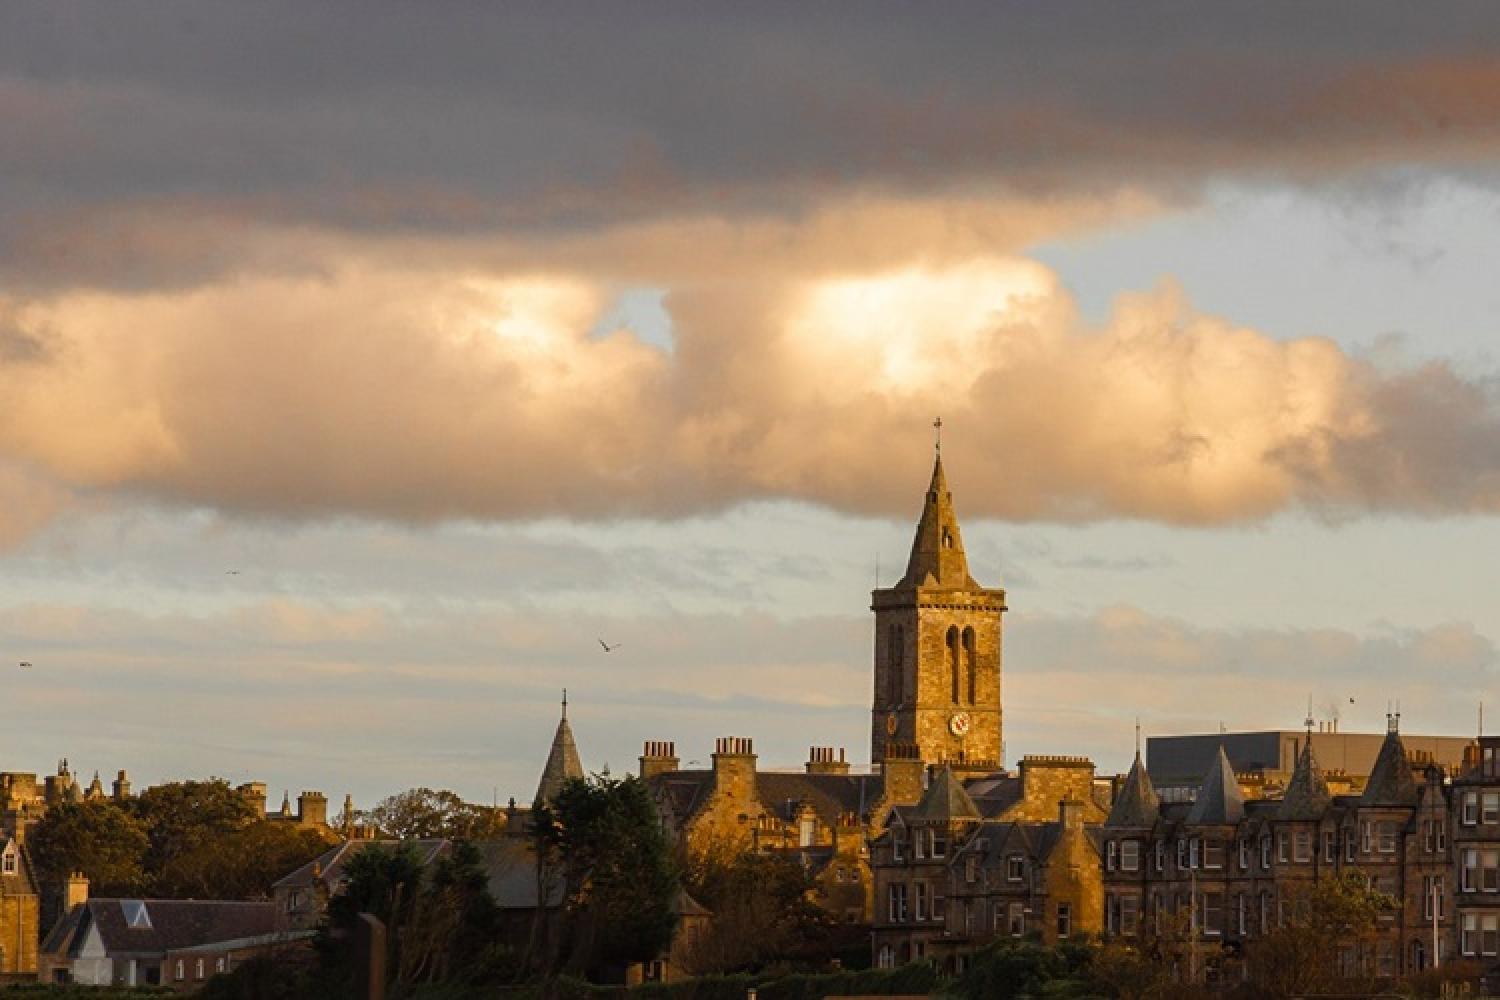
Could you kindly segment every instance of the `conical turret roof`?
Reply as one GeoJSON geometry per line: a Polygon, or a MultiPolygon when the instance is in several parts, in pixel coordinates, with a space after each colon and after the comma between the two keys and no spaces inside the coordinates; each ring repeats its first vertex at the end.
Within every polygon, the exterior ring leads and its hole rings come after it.
{"type": "Polygon", "coordinates": [[[915,535],[905,575],[898,584],[897,588],[933,587],[956,588],[978,588],[977,584],[970,575],[957,520],[939,452],[936,458],[931,480],[915,535]]]}
{"type": "Polygon", "coordinates": [[[1148,828],[1153,826],[1158,818],[1160,802],[1138,750],[1133,763],[1106,820],[1106,827],[1148,828]]]}
{"type": "Polygon", "coordinates": [[[566,715],[566,698],[564,698],[562,712],[540,780],[534,801],[543,803],[551,801],[567,780],[584,777],[584,772],[571,728],[566,715]]]}
{"type": "Polygon", "coordinates": [[[944,766],[934,776],[917,805],[905,814],[909,819],[918,821],[945,822],[956,820],[978,820],[982,817],[972,798],[957,779],[949,767],[944,766]]]}
{"type": "Polygon", "coordinates": [[[1236,777],[1221,743],[1214,762],[1205,776],[1187,820],[1190,825],[1235,825],[1244,817],[1244,800],[1236,777]]]}
{"type": "Polygon", "coordinates": [[[1364,806],[1409,806],[1417,804],[1418,792],[1412,770],[1396,724],[1391,722],[1366,786],[1361,795],[1360,804],[1364,806]]]}
{"type": "Polygon", "coordinates": [[[1332,803],[1332,796],[1313,753],[1310,732],[1308,738],[1298,757],[1295,769],[1278,809],[1277,818],[1290,821],[1313,821],[1321,818],[1332,803]]]}

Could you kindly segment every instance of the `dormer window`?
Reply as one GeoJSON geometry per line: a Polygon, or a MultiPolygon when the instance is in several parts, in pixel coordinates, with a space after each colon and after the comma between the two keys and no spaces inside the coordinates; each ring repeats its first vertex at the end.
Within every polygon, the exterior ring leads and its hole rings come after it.
{"type": "Polygon", "coordinates": [[[14,848],[8,848],[0,856],[0,875],[15,875],[18,867],[18,862],[17,853],[14,848]]]}

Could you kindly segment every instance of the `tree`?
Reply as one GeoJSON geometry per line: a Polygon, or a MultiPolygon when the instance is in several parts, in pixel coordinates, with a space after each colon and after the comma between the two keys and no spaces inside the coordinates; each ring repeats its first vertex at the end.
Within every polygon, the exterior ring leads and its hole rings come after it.
{"type": "Polygon", "coordinates": [[[145,826],[121,808],[110,801],[63,802],[48,810],[31,835],[29,842],[31,853],[43,882],[54,887],[75,871],[81,871],[89,878],[93,892],[105,895],[131,895],[141,892],[147,882],[143,863],[149,844],[145,826]]]}
{"type": "Polygon", "coordinates": [[[318,937],[318,951],[325,976],[332,981],[348,984],[352,979],[352,946],[360,913],[369,913],[383,922],[387,929],[387,971],[393,973],[400,968],[399,941],[414,911],[422,880],[422,867],[415,850],[408,844],[394,849],[372,844],[346,861],[344,869],[347,880],[344,889],[329,901],[325,923],[318,937]]]}
{"type": "Polygon", "coordinates": [[[445,838],[475,841],[495,838],[504,833],[507,821],[503,810],[464,802],[458,795],[450,791],[418,787],[386,798],[365,814],[366,819],[388,836],[400,839],[422,839],[445,838]]]}
{"type": "Polygon", "coordinates": [[[669,947],[677,920],[674,904],[679,886],[670,850],[644,783],[633,776],[620,780],[599,776],[567,781],[551,803],[538,803],[533,812],[539,869],[561,871],[563,893],[562,948],[556,953],[575,971],[596,972],[655,959],[669,947]]]}
{"type": "MultiPolygon", "coordinates": [[[[174,782],[149,788],[128,803],[129,808],[145,827],[149,840],[145,864],[148,873],[157,876],[169,869],[173,862],[203,848],[210,848],[228,834],[242,830],[260,819],[254,806],[247,797],[233,789],[225,780],[214,778],[207,781],[174,782]]],[[[157,891],[171,895],[172,882],[169,876],[165,886],[158,886],[157,891]]]]}
{"type": "Polygon", "coordinates": [[[458,842],[435,865],[420,894],[400,943],[399,980],[410,983],[476,979],[491,970],[483,958],[490,949],[499,930],[499,910],[488,891],[488,878],[477,849],[467,842],[458,842]]]}
{"type": "Polygon", "coordinates": [[[686,860],[684,882],[690,895],[715,914],[707,933],[698,938],[686,960],[695,975],[757,970],[770,961],[808,956],[827,949],[832,929],[828,915],[812,903],[808,895],[816,886],[811,876],[795,858],[781,854],[754,854],[730,848],[706,850],[686,860]]]}
{"type": "Polygon", "coordinates": [[[156,894],[168,897],[243,899],[268,896],[275,881],[317,857],[338,839],[326,831],[263,820],[258,820],[243,828],[226,833],[184,853],[168,859],[155,877],[156,894]]]}
{"type": "Polygon", "coordinates": [[[1266,996],[1288,996],[1340,989],[1366,990],[1373,978],[1368,974],[1369,950],[1381,915],[1395,908],[1395,900],[1372,887],[1361,872],[1348,872],[1311,882],[1290,891],[1282,900],[1283,919],[1280,926],[1251,943],[1246,952],[1250,978],[1266,996]]]}

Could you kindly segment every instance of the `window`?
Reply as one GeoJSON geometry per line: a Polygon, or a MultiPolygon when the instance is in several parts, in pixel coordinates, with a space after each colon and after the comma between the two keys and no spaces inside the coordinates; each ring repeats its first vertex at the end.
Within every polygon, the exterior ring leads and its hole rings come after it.
{"type": "Polygon", "coordinates": [[[226,972],[226,958],[222,956],[215,958],[215,973],[220,974],[226,972]]]}
{"type": "Polygon", "coordinates": [[[1138,871],[1140,867],[1140,842],[1133,840],[1126,840],[1120,843],[1120,867],[1122,871],[1133,872],[1138,871]]]}
{"type": "Polygon", "coordinates": [[[1446,917],[1444,890],[1445,877],[1440,876],[1425,876],[1423,880],[1424,887],[1423,894],[1423,917],[1427,920],[1432,920],[1435,908],[1439,919],[1446,917]]]}
{"type": "Polygon", "coordinates": [[[1271,900],[1270,893],[1262,891],[1259,897],[1259,930],[1261,934],[1267,934],[1271,928],[1271,900]]]}
{"type": "Polygon", "coordinates": [[[179,982],[185,980],[185,962],[180,959],[175,962],[175,980],[179,982]]]}
{"type": "Polygon", "coordinates": [[[201,981],[206,978],[206,968],[204,959],[198,958],[195,963],[195,971],[196,979],[201,981]]]}
{"type": "Polygon", "coordinates": [[[926,850],[927,839],[930,834],[930,830],[919,828],[913,831],[914,858],[921,861],[927,857],[926,850]]]}
{"type": "Polygon", "coordinates": [[[1500,952],[1500,916],[1484,914],[1466,913],[1462,917],[1460,937],[1460,949],[1464,955],[1476,955],[1493,956],[1500,952]]]}
{"type": "Polygon", "coordinates": [[[1490,792],[1486,791],[1482,796],[1481,822],[1488,825],[1500,823],[1500,792],[1490,792]]]}
{"type": "Polygon", "coordinates": [[[1224,917],[1224,894],[1220,892],[1205,892],[1202,896],[1202,927],[1205,934],[1211,936],[1219,936],[1223,933],[1224,917]]]}
{"type": "Polygon", "coordinates": [[[1337,857],[1337,836],[1335,831],[1329,830],[1325,830],[1322,835],[1323,841],[1323,860],[1330,865],[1336,861],[1337,857]]]}
{"type": "Polygon", "coordinates": [[[1159,840],[1154,843],[1154,860],[1155,870],[1159,873],[1164,871],[1165,865],[1166,851],[1165,842],[1159,840]]]}
{"type": "Polygon", "coordinates": [[[1272,839],[1269,833],[1262,835],[1260,841],[1260,851],[1261,857],[1260,861],[1262,869],[1269,869],[1271,865],[1272,847],[1272,839]]]}
{"type": "Polygon", "coordinates": [[[1184,870],[1188,868],[1188,841],[1185,837],[1177,841],[1177,857],[1176,862],[1178,868],[1184,870]]]}
{"type": "Polygon", "coordinates": [[[1237,935],[1245,936],[1247,932],[1247,915],[1248,907],[1246,894],[1240,892],[1236,897],[1235,926],[1237,935]]]}
{"type": "Polygon", "coordinates": [[[1478,822],[1479,797],[1477,792],[1465,792],[1462,801],[1461,821],[1463,825],[1472,826],[1478,822]]]}
{"type": "Polygon", "coordinates": [[[930,830],[931,844],[931,856],[935,859],[941,859],[945,857],[948,844],[946,831],[930,830]]]}
{"type": "Polygon", "coordinates": [[[976,703],[977,681],[977,651],[975,631],[972,627],[966,627],[963,633],[963,645],[965,655],[968,703],[972,705],[976,703]]]}
{"type": "Polygon", "coordinates": [[[1024,877],[1025,867],[1024,857],[1020,855],[1010,855],[1007,860],[1007,880],[1013,882],[1022,881],[1024,877]]]}
{"type": "Polygon", "coordinates": [[[1436,821],[1429,819],[1423,822],[1423,848],[1425,852],[1430,854],[1436,852],[1436,821]]]}
{"type": "Polygon", "coordinates": [[[1311,831],[1299,830],[1293,834],[1293,860],[1299,864],[1307,864],[1312,860],[1313,844],[1311,831]]]}
{"type": "Polygon", "coordinates": [[[1486,746],[1483,752],[1483,775],[1489,777],[1494,777],[1500,774],[1500,770],[1497,770],[1497,751],[1495,746],[1486,746]]]}
{"type": "Polygon", "coordinates": [[[1437,833],[1437,848],[1439,852],[1445,851],[1447,846],[1446,829],[1446,819],[1439,819],[1436,821],[1437,833]]]}
{"type": "Polygon", "coordinates": [[[1115,871],[1118,866],[1118,842],[1111,840],[1106,842],[1106,871],[1115,871]]]}
{"type": "Polygon", "coordinates": [[[1205,839],[1203,843],[1203,868],[1217,870],[1224,868],[1225,864],[1225,842],[1213,839],[1205,839]]]}
{"type": "Polygon", "coordinates": [[[1278,863],[1285,864],[1290,860],[1289,850],[1290,844],[1290,839],[1287,831],[1283,830],[1278,832],[1277,837],[1277,847],[1278,863]]]}
{"type": "Polygon", "coordinates": [[[1066,939],[1071,933],[1071,904],[1066,902],[1058,902],[1056,909],[1056,919],[1057,937],[1066,939]]]}
{"type": "Polygon", "coordinates": [[[1007,930],[1012,937],[1022,937],[1025,933],[1025,911],[1024,904],[1017,902],[1012,902],[1008,904],[1007,930]]]}
{"type": "Polygon", "coordinates": [[[1240,839],[1238,842],[1238,865],[1241,870],[1249,870],[1251,863],[1251,856],[1250,845],[1248,839],[1240,839]]]}
{"type": "Polygon", "coordinates": [[[1132,894],[1121,896],[1119,902],[1119,929],[1122,934],[1134,936],[1139,930],[1139,896],[1132,894]]]}
{"type": "Polygon", "coordinates": [[[892,838],[892,858],[894,862],[903,862],[905,859],[905,836],[898,831],[893,833],[892,838]]]}
{"type": "Polygon", "coordinates": [[[878,953],[877,964],[879,968],[886,969],[894,968],[895,964],[895,958],[894,951],[890,945],[882,945],[878,953]]]}
{"type": "Polygon", "coordinates": [[[947,632],[947,644],[949,660],[951,687],[951,701],[956,705],[960,699],[960,673],[961,641],[959,629],[955,626],[951,626],[947,632]]]}
{"type": "Polygon", "coordinates": [[[945,905],[946,897],[934,890],[932,898],[932,918],[937,921],[942,921],[945,917],[945,905]]]}
{"type": "Polygon", "coordinates": [[[1462,914],[1460,936],[1460,950],[1462,954],[1471,956],[1477,954],[1478,938],[1478,915],[1471,913],[1462,914]]]}
{"type": "Polygon", "coordinates": [[[1361,826],[1361,852],[1367,854],[1372,851],[1374,821],[1365,820],[1361,826]]]}
{"type": "Polygon", "coordinates": [[[1397,846],[1397,823],[1390,821],[1381,821],[1378,826],[1378,849],[1381,854],[1392,854],[1396,852],[1397,846]]]}
{"type": "Polygon", "coordinates": [[[965,860],[965,880],[969,883],[977,883],[979,874],[979,858],[974,855],[970,855],[965,860]]]}
{"type": "Polygon", "coordinates": [[[888,921],[894,923],[906,922],[908,912],[907,908],[908,900],[907,885],[903,883],[895,883],[888,886],[888,921]]]}
{"type": "Polygon", "coordinates": [[[916,882],[915,887],[915,896],[914,919],[918,921],[928,920],[929,886],[926,882],[916,882]]]}
{"type": "Polygon", "coordinates": [[[7,850],[0,857],[0,874],[9,875],[14,875],[17,870],[17,853],[13,850],[7,850]]]}
{"type": "Polygon", "coordinates": [[[814,846],[816,830],[816,818],[811,816],[805,816],[800,819],[799,826],[799,847],[809,847],[814,846]]]}
{"type": "Polygon", "coordinates": [[[1346,862],[1353,862],[1355,859],[1355,834],[1352,828],[1345,830],[1344,834],[1345,844],[1345,858],[1346,862]]]}

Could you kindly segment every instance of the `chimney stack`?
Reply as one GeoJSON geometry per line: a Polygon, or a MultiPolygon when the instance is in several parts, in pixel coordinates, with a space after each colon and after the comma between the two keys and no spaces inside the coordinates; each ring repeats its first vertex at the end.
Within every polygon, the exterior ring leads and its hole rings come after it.
{"type": "Polygon", "coordinates": [[[753,740],[741,737],[722,737],[716,739],[712,762],[716,787],[720,792],[745,801],[753,801],[756,769],[756,756],[753,751],[753,740]]]}
{"type": "Polygon", "coordinates": [[[822,747],[813,746],[809,748],[809,755],[805,767],[808,774],[849,774],[850,766],[845,757],[844,748],[822,747]]]}
{"type": "Polygon", "coordinates": [[[674,742],[649,740],[644,742],[642,754],[639,759],[639,775],[642,780],[647,780],[659,774],[677,771],[679,767],[679,759],[676,754],[674,742]]]}
{"type": "Polygon", "coordinates": [[[89,880],[82,871],[74,871],[65,879],[63,897],[63,910],[64,914],[71,912],[74,907],[88,901],[90,885],[89,880]]]}
{"type": "Polygon", "coordinates": [[[299,825],[306,826],[327,826],[327,797],[321,792],[304,790],[299,794],[297,814],[299,825]]]}
{"type": "Polygon", "coordinates": [[[112,783],[113,796],[116,801],[123,801],[129,798],[131,794],[131,784],[126,769],[120,769],[117,773],[117,777],[112,783]]]}

